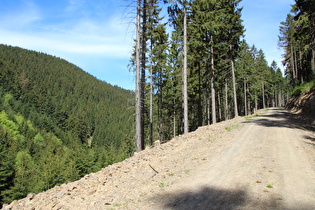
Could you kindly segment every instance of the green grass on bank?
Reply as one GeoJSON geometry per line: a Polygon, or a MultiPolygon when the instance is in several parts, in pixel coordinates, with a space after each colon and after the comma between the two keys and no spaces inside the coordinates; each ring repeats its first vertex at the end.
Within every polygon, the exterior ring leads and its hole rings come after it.
{"type": "Polygon", "coordinates": [[[307,83],[304,83],[295,87],[294,88],[292,92],[292,95],[301,95],[308,92],[312,89],[315,88],[315,80],[313,80],[307,83]]]}

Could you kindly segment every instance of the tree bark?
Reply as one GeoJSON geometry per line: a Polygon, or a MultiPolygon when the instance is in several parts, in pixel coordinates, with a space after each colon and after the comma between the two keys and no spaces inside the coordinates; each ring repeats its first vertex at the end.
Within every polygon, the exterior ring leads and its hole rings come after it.
{"type": "Polygon", "coordinates": [[[188,100],[187,81],[187,19],[186,6],[185,4],[183,10],[184,14],[184,27],[183,46],[183,58],[184,56],[183,61],[183,99],[184,117],[184,133],[188,133],[189,131],[188,112],[188,100]]]}
{"type": "Polygon", "coordinates": [[[245,116],[249,115],[248,114],[247,105],[247,86],[245,78],[244,79],[244,106],[245,116]]]}
{"type": "MultiPolygon", "coordinates": [[[[211,95],[212,109],[211,111],[212,115],[212,124],[216,124],[216,101],[215,96],[214,79],[214,50],[212,45],[211,47],[211,95]]],[[[212,36],[211,39],[212,40],[213,40],[212,36]]]]}
{"type": "Polygon", "coordinates": [[[138,0],[137,3],[137,10],[136,31],[136,105],[136,120],[136,152],[140,152],[143,148],[143,133],[142,112],[142,102],[141,83],[140,62],[140,8],[141,10],[140,0],[138,0]]]}
{"type": "Polygon", "coordinates": [[[232,75],[233,89],[234,105],[234,109],[235,117],[238,117],[239,116],[238,111],[237,99],[236,88],[235,70],[234,65],[234,61],[232,58],[231,61],[232,75]]]}
{"type": "Polygon", "coordinates": [[[222,119],[222,115],[221,102],[221,98],[220,97],[221,91],[218,91],[217,97],[218,99],[217,98],[218,102],[218,113],[219,117],[218,121],[220,122],[222,119]]]}
{"type": "Polygon", "coordinates": [[[227,81],[225,81],[225,120],[226,120],[230,119],[228,117],[228,90],[227,81]]]}
{"type": "Polygon", "coordinates": [[[153,145],[153,83],[152,66],[152,57],[150,60],[151,64],[150,65],[150,108],[149,113],[150,111],[149,116],[150,114],[149,119],[150,117],[149,122],[150,120],[149,125],[149,139],[150,145],[153,145]]]}
{"type": "Polygon", "coordinates": [[[258,109],[257,95],[257,92],[255,92],[255,111],[254,109],[255,113],[258,109]]]}
{"type": "Polygon", "coordinates": [[[264,85],[264,81],[262,81],[262,90],[263,104],[263,109],[267,108],[266,107],[265,102],[265,96],[264,85]]]}

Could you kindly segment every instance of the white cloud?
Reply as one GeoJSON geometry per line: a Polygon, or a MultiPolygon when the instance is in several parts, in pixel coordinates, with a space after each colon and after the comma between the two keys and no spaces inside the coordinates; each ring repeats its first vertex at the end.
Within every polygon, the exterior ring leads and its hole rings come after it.
{"type": "MultiPolygon", "coordinates": [[[[126,26],[119,23],[117,18],[112,18],[104,22],[87,19],[83,19],[74,23],[63,23],[59,25],[46,25],[41,31],[37,30],[29,30],[25,31],[23,26],[20,30],[12,30],[8,27],[1,27],[0,38],[0,42],[7,44],[40,51],[48,51],[46,52],[54,51],[79,54],[95,54],[112,57],[126,57],[130,52],[132,37],[125,36],[126,32],[126,26]]],[[[31,27],[32,25],[28,22],[27,26],[31,27]]]]}

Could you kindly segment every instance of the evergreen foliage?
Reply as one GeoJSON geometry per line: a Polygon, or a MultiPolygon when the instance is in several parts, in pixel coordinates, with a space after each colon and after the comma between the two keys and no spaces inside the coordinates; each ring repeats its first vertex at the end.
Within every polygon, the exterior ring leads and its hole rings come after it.
{"type": "MultiPolygon", "coordinates": [[[[177,0],[167,1],[168,19],[162,17],[160,12],[164,5],[156,0],[141,1],[142,10],[146,10],[146,14],[141,16],[142,37],[146,37],[145,61],[146,80],[144,115],[145,138],[148,144],[152,143],[152,139],[166,141],[177,135],[185,133],[184,86],[184,41],[184,22],[187,22],[187,68],[189,124],[188,130],[192,131],[203,125],[214,123],[240,115],[247,115],[260,108],[284,105],[288,88],[279,68],[275,62],[268,66],[263,50],[258,50],[255,46],[249,47],[243,38],[244,28],[242,24],[241,13],[242,9],[238,5],[241,0],[215,0],[211,1],[199,0],[177,0]],[[171,28],[165,29],[167,20],[171,28]],[[187,21],[183,21],[186,15],[187,21]]],[[[134,54],[130,61],[134,64],[134,54]]]]}
{"type": "Polygon", "coordinates": [[[133,117],[134,108],[133,101],[134,93],[108,84],[93,77],[67,61],[45,54],[10,46],[0,45],[0,156],[1,160],[0,167],[0,203],[10,201],[21,198],[31,192],[37,193],[68,181],[72,181],[89,173],[94,172],[109,164],[125,159],[132,153],[134,146],[134,127],[133,117]]]}
{"type": "Polygon", "coordinates": [[[292,10],[287,16],[286,21],[282,22],[280,27],[279,46],[283,48],[285,52],[284,57],[283,63],[286,69],[285,73],[292,87],[300,85],[306,82],[309,82],[314,79],[315,73],[315,6],[315,2],[312,0],[295,0],[295,4],[292,5],[292,10]]]}

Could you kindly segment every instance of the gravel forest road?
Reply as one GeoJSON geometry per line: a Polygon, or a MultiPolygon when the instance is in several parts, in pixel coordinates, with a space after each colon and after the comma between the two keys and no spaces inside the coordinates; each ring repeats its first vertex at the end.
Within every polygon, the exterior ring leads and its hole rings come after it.
{"type": "Polygon", "coordinates": [[[212,157],[210,161],[202,165],[188,177],[166,194],[160,197],[160,202],[165,204],[156,208],[159,209],[315,209],[315,168],[314,160],[315,152],[314,148],[315,144],[314,131],[310,126],[300,123],[293,118],[286,110],[279,108],[272,108],[268,113],[263,116],[253,118],[247,121],[242,122],[243,126],[234,133],[233,140],[228,144],[218,153],[212,157]]]}
{"type": "Polygon", "coordinates": [[[175,138],[168,142],[143,151],[121,162],[107,167],[96,173],[90,174],[77,181],[55,187],[49,190],[18,201],[14,201],[3,209],[25,209],[29,210],[62,209],[157,209],[185,210],[198,209],[315,209],[315,139],[314,126],[303,123],[293,114],[281,108],[272,108],[266,114],[246,120],[242,117],[211,125],[201,127],[195,131],[175,138]]]}

